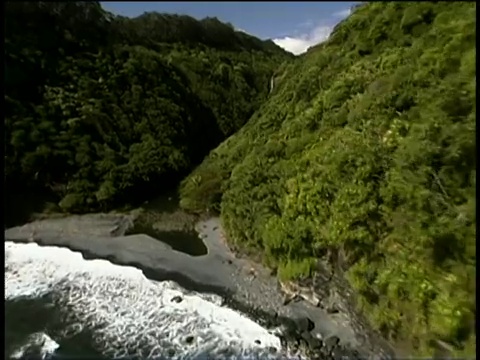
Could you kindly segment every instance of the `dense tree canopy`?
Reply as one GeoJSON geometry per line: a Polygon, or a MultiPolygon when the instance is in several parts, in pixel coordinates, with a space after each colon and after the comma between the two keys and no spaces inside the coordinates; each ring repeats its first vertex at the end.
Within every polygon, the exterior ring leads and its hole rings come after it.
{"type": "Polygon", "coordinates": [[[278,85],[272,95],[243,128],[220,145],[181,185],[181,206],[192,211],[219,210],[229,239],[237,246],[263,253],[266,263],[277,268],[282,278],[296,278],[312,274],[316,260],[326,254],[337,254],[348,279],[358,293],[358,304],[377,329],[392,340],[411,344],[414,353],[430,355],[432,342],[439,340],[452,344],[460,355],[473,355],[475,350],[475,178],[476,174],[475,121],[475,19],[476,5],[471,2],[376,2],[357,7],[349,17],[337,26],[328,41],[315,47],[277,71],[278,85]]]}
{"type": "Polygon", "coordinates": [[[5,66],[6,80],[6,182],[20,192],[32,186],[49,187],[59,198],[61,208],[70,211],[84,211],[109,208],[136,199],[141,199],[177,181],[202,160],[205,155],[222,140],[239,129],[267,97],[269,81],[277,66],[291,56],[270,42],[261,40],[237,31],[215,19],[196,20],[190,17],[149,13],[133,19],[117,17],[105,12],[97,2],[9,2],[6,6],[5,66]]]}

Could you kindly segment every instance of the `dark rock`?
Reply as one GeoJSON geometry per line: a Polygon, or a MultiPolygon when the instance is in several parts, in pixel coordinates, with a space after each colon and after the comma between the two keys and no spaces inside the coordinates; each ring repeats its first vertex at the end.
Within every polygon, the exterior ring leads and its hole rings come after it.
{"type": "Polygon", "coordinates": [[[338,344],[339,344],[340,340],[337,336],[329,336],[325,341],[325,347],[329,354],[338,344]]]}
{"type": "Polygon", "coordinates": [[[300,338],[298,342],[299,342],[299,349],[303,350],[301,351],[304,352],[308,352],[309,348],[308,346],[308,342],[302,338],[300,338]]]}
{"type": "Polygon", "coordinates": [[[171,348],[167,351],[169,357],[173,357],[175,354],[175,350],[171,348]]]}
{"type": "Polygon", "coordinates": [[[315,324],[314,323],[311,319],[307,317],[302,317],[304,318],[299,318],[296,322],[297,327],[300,333],[305,331],[309,332],[313,330],[315,328],[315,324]]]}
{"type": "Polygon", "coordinates": [[[323,356],[321,357],[330,356],[330,352],[325,344],[324,343],[321,349],[320,350],[320,354],[323,356]]]}
{"type": "Polygon", "coordinates": [[[214,231],[218,229],[218,226],[214,226],[213,228],[213,232],[214,231]]]}
{"type": "Polygon", "coordinates": [[[227,263],[231,265],[233,262],[230,258],[229,260],[228,258],[227,263]]]}
{"type": "Polygon", "coordinates": [[[183,301],[183,298],[180,296],[174,296],[171,300],[172,302],[179,303],[183,301]]]}
{"type": "Polygon", "coordinates": [[[335,314],[340,312],[338,308],[333,304],[328,304],[330,305],[326,306],[326,309],[325,309],[327,313],[331,314],[335,314]]]}
{"type": "Polygon", "coordinates": [[[333,359],[336,360],[342,360],[344,358],[345,352],[341,347],[337,347],[333,349],[331,353],[333,359]]]}
{"type": "Polygon", "coordinates": [[[194,338],[194,336],[190,336],[186,337],[185,341],[187,344],[191,344],[193,342],[194,338]]]}
{"type": "Polygon", "coordinates": [[[294,319],[290,318],[284,318],[282,322],[285,327],[289,329],[295,329],[296,327],[296,323],[294,319]]]}
{"type": "Polygon", "coordinates": [[[286,344],[290,345],[288,346],[292,346],[294,345],[298,347],[299,343],[300,336],[298,332],[295,328],[295,324],[292,320],[293,326],[290,326],[286,325],[282,335],[285,340],[286,344]]]}
{"type": "Polygon", "coordinates": [[[279,336],[280,341],[281,345],[283,348],[287,346],[287,339],[283,336],[279,336]]]}
{"type": "Polygon", "coordinates": [[[268,349],[270,354],[275,354],[277,352],[277,348],[273,347],[269,347],[268,349]]]}
{"type": "Polygon", "coordinates": [[[260,318],[259,317],[258,322],[262,327],[267,328],[271,328],[273,324],[271,320],[267,318],[260,318]]]}
{"type": "Polygon", "coordinates": [[[314,350],[320,350],[318,349],[322,348],[323,344],[321,340],[317,338],[313,337],[308,341],[308,343],[309,347],[314,350]]]}
{"type": "Polygon", "coordinates": [[[294,298],[290,296],[286,296],[284,297],[283,306],[284,306],[288,305],[293,299],[294,298]]]}
{"type": "Polygon", "coordinates": [[[343,349],[343,351],[342,358],[350,360],[361,359],[359,352],[353,349],[343,349]]]}
{"type": "Polygon", "coordinates": [[[256,343],[254,344],[260,345],[261,343],[261,341],[257,339],[258,340],[253,341],[256,343]]]}
{"type": "Polygon", "coordinates": [[[294,320],[290,319],[286,319],[283,324],[284,326],[283,334],[287,339],[288,341],[292,341],[297,337],[299,333],[297,325],[294,320]]]}
{"type": "Polygon", "coordinates": [[[307,341],[307,342],[313,338],[312,334],[310,332],[306,331],[305,331],[300,334],[301,338],[302,338],[307,341]]]}

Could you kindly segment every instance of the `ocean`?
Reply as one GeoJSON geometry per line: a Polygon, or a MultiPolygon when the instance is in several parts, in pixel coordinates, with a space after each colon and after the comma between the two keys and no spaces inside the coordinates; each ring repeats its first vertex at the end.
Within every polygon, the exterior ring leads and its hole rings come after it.
{"type": "Polygon", "coordinates": [[[133,267],[115,265],[105,260],[84,260],[81,254],[64,248],[38,245],[34,243],[25,244],[5,242],[5,358],[54,359],[128,359],[288,359],[292,359],[291,355],[283,352],[278,334],[274,330],[264,328],[244,315],[224,305],[220,295],[188,291],[173,281],[158,282],[147,279],[140,270],[133,267]]]}

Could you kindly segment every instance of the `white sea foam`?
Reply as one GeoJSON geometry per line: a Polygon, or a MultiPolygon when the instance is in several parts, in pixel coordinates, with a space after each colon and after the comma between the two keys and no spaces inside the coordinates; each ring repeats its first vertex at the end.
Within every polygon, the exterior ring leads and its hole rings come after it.
{"type": "Polygon", "coordinates": [[[104,260],[84,260],[80,253],[57,247],[41,247],[34,243],[24,244],[5,242],[5,301],[23,297],[38,297],[51,293],[60,308],[68,308],[69,325],[62,336],[71,336],[85,328],[94,329],[96,348],[107,356],[118,357],[137,355],[144,357],[171,356],[175,350],[174,358],[185,359],[204,358],[209,355],[217,359],[284,358],[279,352],[272,356],[272,348],[281,349],[280,339],[253,321],[231,309],[221,306],[222,299],[218,295],[189,292],[171,281],[157,282],[149,280],[136,268],[116,265],[104,260]],[[179,295],[183,300],[177,303],[171,299],[179,295]],[[194,336],[191,343],[186,342],[187,336],[194,336]]]}
{"type": "Polygon", "coordinates": [[[58,349],[59,345],[47,335],[41,332],[37,332],[30,335],[22,346],[21,346],[9,356],[12,359],[23,359],[31,353],[37,353],[41,359],[45,359],[49,355],[55,352],[56,349],[58,349]]]}

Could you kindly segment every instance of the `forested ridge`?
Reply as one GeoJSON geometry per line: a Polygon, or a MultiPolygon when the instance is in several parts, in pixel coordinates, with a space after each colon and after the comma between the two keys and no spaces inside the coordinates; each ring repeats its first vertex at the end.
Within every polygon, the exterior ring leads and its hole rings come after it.
{"type": "Polygon", "coordinates": [[[376,2],[358,6],[349,17],[337,26],[327,41],[312,48],[305,54],[282,66],[276,73],[280,81],[271,96],[242,128],[213,151],[198,168],[181,183],[181,207],[191,211],[215,210],[219,212],[229,241],[238,248],[262,254],[265,264],[277,269],[280,278],[293,279],[312,275],[317,259],[327,257],[334,259],[358,295],[358,306],[376,329],[393,342],[409,348],[411,354],[431,356],[435,343],[450,344],[457,356],[475,356],[475,328],[475,180],[476,176],[475,111],[476,72],[475,68],[476,6],[473,2],[376,2]]]}
{"type": "Polygon", "coordinates": [[[5,167],[10,209],[15,205],[15,199],[10,196],[28,191],[51,192],[63,211],[80,212],[111,209],[134,200],[146,200],[166,187],[174,185],[198,164],[208,152],[243,125],[268,96],[270,79],[278,65],[292,57],[270,41],[264,41],[238,31],[214,18],[197,20],[188,16],[148,13],[133,19],[115,16],[103,10],[98,2],[7,2],[5,18],[5,167]]]}

